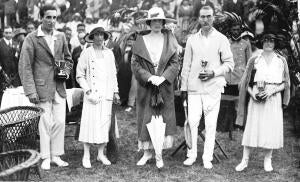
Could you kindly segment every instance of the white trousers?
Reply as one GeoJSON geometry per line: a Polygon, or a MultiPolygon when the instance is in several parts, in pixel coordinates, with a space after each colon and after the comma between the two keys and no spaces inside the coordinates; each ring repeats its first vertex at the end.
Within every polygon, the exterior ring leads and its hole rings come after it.
{"type": "Polygon", "coordinates": [[[65,127],[66,105],[66,99],[61,97],[56,91],[55,94],[53,101],[40,102],[40,103],[36,105],[44,109],[44,113],[41,115],[39,123],[40,146],[40,150],[41,156],[42,159],[49,158],[52,156],[56,156],[63,155],[64,153],[64,139],[65,127]]]}
{"type": "Polygon", "coordinates": [[[191,128],[192,147],[187,153],[187,157],[197,158],[197,146],[198,132],[198,128],[202,114],[203,110],[205,121],[205,138],[203,155],[202,157],[203,161],[213,161],[213,156],[215,140],[216,129],[217,123],[217,119],[220,107],[221,93],[216,96],[212,96],[208,94],[198,94],[196,95],[188,94],[188,121],[191,128]]]}

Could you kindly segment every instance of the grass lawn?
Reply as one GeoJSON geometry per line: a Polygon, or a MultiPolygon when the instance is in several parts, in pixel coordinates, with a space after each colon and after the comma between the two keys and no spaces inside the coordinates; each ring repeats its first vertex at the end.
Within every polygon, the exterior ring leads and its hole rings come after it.
{"type": "MultiPolygon", "coordinates": [[[[203,141],[199,137],[198,148],[198,158],[195,164],[190,167],[185,167],[182,163],[185,159],[185,151],[181,150],[173,157],[169,156],[183,140],[183,132],[182,128],[178,128],[178,135],[176,139],[175,145],[172,149],[164,151],[164,160],[165,166],[161,171],[156,168],[154,159],[150,160],[145,166],[139,167],[135,165],[143,153],[137,151],[137,126],[134,113],[129,114],[124,112],[124,108],[119,108],[117,114],[118,122],[120,133],[120,139],[118,140],[120,152],[120,158],[117,163],[110,166],[104,166],[99,162],[96,161],[96,147],[93,147],[91,157],[92,169],[84,169],[81,164],[83,152],[82,145],[71,137],[66,137],[65,144],[66,154],[62,157],[71,164],[65,168],[60,168],[53,166],[50,171],[42,171],[43,181],[116,181],[121,182],[125,181],[148,182],[175,181],[175,182],[188,181],[194,181],[235,182],[293,182],[300,181],[300,170],[297,166],[296,156],[300,157],[300,151],[294,147],[300,145],[292,131],[292,127],[287,118],[285,120],[285,144],[284,148],[273,152],[273,165],[274,171],[269,173],[265,172],[263,168],[263,162],[264,156],[261,149],[252,150],[252,153],[248,167],[244,172],[235,172],[234,168],[239,163],[242,156],[242,148],[241,143],[242,131],[233,131],[234,140],[230,140],[227,133],[218,133],[217,138],[229,156],[229,159],[225,159],[221,154],[219,150],[215,150],[215,153],[219,154],[222,159],[220,163],[213,162],[214,166],[212,170],[204,170],[202,163],[202,159],[203,141]]],[[[68,126],[66,132],[68,134],[76,130],[71,126],[68,126]]]]}

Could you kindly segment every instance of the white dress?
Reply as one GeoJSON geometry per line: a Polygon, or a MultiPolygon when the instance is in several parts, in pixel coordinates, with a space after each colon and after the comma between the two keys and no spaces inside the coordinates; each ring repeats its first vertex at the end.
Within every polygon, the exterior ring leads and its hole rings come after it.
{"type": "Polygon", "coordinates": [[[109,139],[109,130],[111,122],[111,114],[113,97],[113,93],[118,91],[115,62],[114,57],[112,51],[108,49],[102,50],[103,57],[101,59],[99,50],[95,51],[93,47],[89,47],[83,51],[79,59],[77,67],[77,80],[81,86],[85,91],[91,89],[97,96],[101,101],[97,104],[93,104],[87,100],[87,96],[84,95],[82,114],[79,137],[79,141],[89,143],[94,143],[98,144],[103,143],[107,143],[109,139]]]}
{"type": "MultiPolygon", "coordinates": [[[[270,149],[277,149],[283,147],[283,121],[282,100],[281,93],[279,92],[269,98],[264,102],[255,102],[251,97],[248,104],[248,108],[247,119],[245,129],[243,136],[242,145],[247,146],[254,147],[258,147],[270,149]]],[[[271,89],[275,87],[279,84],[283,82],[284,67],[284,63],[279,57],[275,56],[272,60],[268,66],[264,58],[260,55],[255,61],[254,66],[257,70],[254,78],[254,82],[261,81],[265,81],[273,84],[267,84],[265,89],[271,89]]],[[[258,92],[257,86],[254,84],[253,88],[256,93],[258,92]]]]}

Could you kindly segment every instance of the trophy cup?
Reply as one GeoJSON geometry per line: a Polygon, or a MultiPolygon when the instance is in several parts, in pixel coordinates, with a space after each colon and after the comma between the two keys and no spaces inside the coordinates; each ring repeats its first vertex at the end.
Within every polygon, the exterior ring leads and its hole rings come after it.
{"type": "Polygon", "coordinates": [[[258,93],[254,96],[258,99],[256,100],[263,101],[264,100],[261,95],[261,93],[265,90],[266,82],[264,81],[257,81],[257,83],[258,93]]]}
{"type": "Polygon", "coordinates": [[[205,79],[206,75],[205,77],[206,73],[205,75],[207,64],[208,62],[204,60],[201,60],[201,65],[202,69],[199,74],[198,78],[202,79],[200,80],[205,79]]]}
{"type": "Polygon", "coordinates": [[[63,60],[57,60],[59,61],[55,61],[56,66],[56,70],[55,77],[57,80],[64,81],[67,79],[67,75],[65,71],[66,67],[65,61],[63,60]]]}

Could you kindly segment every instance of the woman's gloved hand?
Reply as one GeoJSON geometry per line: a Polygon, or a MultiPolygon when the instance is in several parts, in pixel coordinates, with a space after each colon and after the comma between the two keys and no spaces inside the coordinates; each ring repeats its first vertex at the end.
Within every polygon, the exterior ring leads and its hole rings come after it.
{"type": "Polygon", "coordinates": [[[87,100],[93,104],[98,104],[100,102],[100,98],[98,94],[93,91],[88,92],[90,93],[86,93],[87,99],[87,100]]]}

